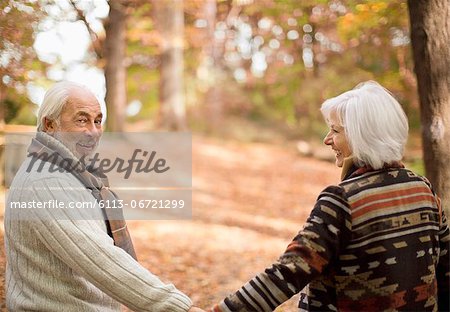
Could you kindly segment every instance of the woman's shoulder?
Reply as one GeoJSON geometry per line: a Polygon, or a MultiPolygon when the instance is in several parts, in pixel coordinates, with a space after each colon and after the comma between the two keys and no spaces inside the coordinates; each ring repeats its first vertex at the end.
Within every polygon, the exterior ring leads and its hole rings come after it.
{"type": "Polygon", "coordinates": [[[347,198],[347,196],[344,188],[340,185],[329,185],[321,191],[317,199],[318,200],[319,200],[325,197],[337,198],[341,199],[345,201],[347,198]]]}
{"type": "Polygon", "coordinates": [[[349,197],[357,193],[372,189],[377,189],[405,183],[424,183],[431,187],[431,185],[427,179],[406,168],[385,168],[378,170],[369,171],[362,174],[342,181],[339,185],[349,197]]]}

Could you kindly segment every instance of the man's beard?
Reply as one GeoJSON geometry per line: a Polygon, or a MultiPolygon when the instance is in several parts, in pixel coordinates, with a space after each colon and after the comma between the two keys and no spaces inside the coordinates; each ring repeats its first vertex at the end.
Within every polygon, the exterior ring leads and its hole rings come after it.
{"type": "Polygon", "coordinates": [[[93,155],[98,146],[99,138],[95,138],[91,136],[88,136],[80,132],[61,132],[58,131],[54,132],[53,137],[59,141],[73,153],[78,159],[82,160],[89,157],[89,156],[93,155]]]}

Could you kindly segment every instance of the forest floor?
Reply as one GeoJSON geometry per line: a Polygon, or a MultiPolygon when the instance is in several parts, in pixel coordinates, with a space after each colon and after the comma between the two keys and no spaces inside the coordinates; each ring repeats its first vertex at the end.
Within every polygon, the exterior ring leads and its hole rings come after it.
{"type": "MultiPolygon", "coordinates": [[[[278,146],[262,143],[241,143],[197,136],[193,137],[193,215],[191,220],[166,221],[156,220],[137,220],[129,221],[129,227],[136,248],[140,263],[166,282],[174,283],[176,287],[190,296],[196,305],[207,308],[217,302],[275,261],[304,223],[319,192],[328,185],[338,182],[339,170],[332,163],[299,156],[294,146],[278,146]]],[[[295,311],[296,302],[292,300],[276,311],[295,311]]],[[[4,249],[0,247],[0,266],[5,267],[4,249]]],[[[0,282],[0,302],[4,302],[4,283],[0,282]]],[[[4,207],[5,195],[0,195],[0,208],[4,207]]],[[[3,232],[0,230],[0,243],[3,247],[3,232]]],[[[4,279],[4,268],[0,273],[0,280],[4,279]]]]}

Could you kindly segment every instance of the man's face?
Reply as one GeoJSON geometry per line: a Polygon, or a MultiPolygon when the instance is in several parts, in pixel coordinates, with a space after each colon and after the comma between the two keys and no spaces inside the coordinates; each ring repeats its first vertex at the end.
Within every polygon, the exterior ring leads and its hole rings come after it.
{"type": "Polygon", "coordinates": [[[63,108],[59,119],[59,123],[54,123],[45,131],[60,141],[78,158],[92,154],[96,149],[100,138],[102,134],[102,115],[99,103],[93,94],[88,91],[81,88],[73,88],[70,93],[69,99],[63,108]]]}

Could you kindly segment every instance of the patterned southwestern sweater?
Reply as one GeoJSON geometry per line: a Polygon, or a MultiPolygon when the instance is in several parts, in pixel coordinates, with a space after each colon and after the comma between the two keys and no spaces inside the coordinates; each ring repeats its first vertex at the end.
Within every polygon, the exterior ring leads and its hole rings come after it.
{"type": "Polygon", "coordinates": [[[449,311],[450,289],[449,229],[438,198],[433,192],[427,180],[404,168],[392,168],[373,171],[353,168],[351,174],[338,186],[327,187],[320,195],[304,227],[288,246],[285,252],[276,263],[252,279],[236,292],[214,307],[212,311],[271,311],[305,287],[306,293],[301,295],[299,305],[300,310],[319,311],[449,311]]]}

